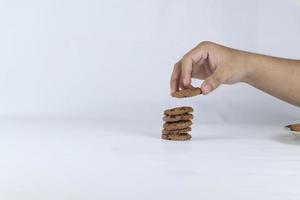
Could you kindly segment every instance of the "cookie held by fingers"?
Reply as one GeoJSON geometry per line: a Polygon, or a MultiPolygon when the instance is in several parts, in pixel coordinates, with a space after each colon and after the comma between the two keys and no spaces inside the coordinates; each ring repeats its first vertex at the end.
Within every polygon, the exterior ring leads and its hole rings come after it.
{"type": "Polygon", "coordinates": [[[197,87],[193,88],[184,89],[180,90],[174,93],[172,96],[178,98],[183,98],[196,96],[202,94],[201,88],[197,87]]]}

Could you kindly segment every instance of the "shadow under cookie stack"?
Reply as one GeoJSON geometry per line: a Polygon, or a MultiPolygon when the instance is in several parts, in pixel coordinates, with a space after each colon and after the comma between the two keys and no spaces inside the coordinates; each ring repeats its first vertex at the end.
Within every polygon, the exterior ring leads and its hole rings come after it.
{"type": "Polygon", "coordinates": [[[167,140],[171,140],[180,141],[189,140],[193,137],[187,132],[190,132],[192,123],[193,115],[190,113],[194,112],[192,107],[183,106],[185,107],[178,107],[170,109],[164,111],[164,115],[163,120],[165,122],[163,126],[163,129],[161,138],[167,140]]]}

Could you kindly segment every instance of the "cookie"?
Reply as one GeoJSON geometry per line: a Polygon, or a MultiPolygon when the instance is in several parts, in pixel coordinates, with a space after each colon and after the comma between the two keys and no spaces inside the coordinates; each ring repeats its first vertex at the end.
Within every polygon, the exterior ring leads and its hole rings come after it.
{"type": "Polygon", "coordinates": [[[166,130],[174,130],[183,129],[187,128],[192,125],[192,121],[188,120],[186,121],[172,122],[168,122],[164,123],[163,128],[166,130]]]}
{"type": "Polygon", "coordinates": [[[191,127],[187,127],[189,128],[174,130],[167,130],[163,129],[162,132],[164,134],[175,134],[182,133],[186,133],[191,131],[191,127]]]}
{"type": "Polygon", "coordinates": [[[167,140],[180,141],[184,141],[189,140],[193,137],[190,134],[186,133],[178,133],[176,134],[163,134],[161,137],[162,139],[167,140]]]}
{"type": "Polygon", "coordinates": [[[193,112],[193,108],[192,107],[184,106],[182,107],[178,107],[166,110],[164,112],[165,115],[179,115],[191,112],[193,112]]]}
{"type": "Polygon", "coordinates": [[[179,98],[183,98],[196,96],[201,94],[202,93],[201,88],[195,87],[196,88],[192,88],[180,90],[174,93],[173,96],[174,97],[179,98]]]}
{"type": "Polygon", "coordinates": [[[173,122],[180,121],[184,120],[184,121],[193,119],[193,115],[191,114],[184,114],[180,115],[167,115],[163,117],[163,121],[168,122],[173,122]]]}
{"type": "Polygon", "coordinates": [[[290,130],[300,132],[300,124],[293,124],[291,125],[290,126],[290,130]]]}
{"type": "Polygon", "coordinates": [[[168,134],[162,134],[161,136],[161,140],[162,139],[168,140],[168,134]]]}

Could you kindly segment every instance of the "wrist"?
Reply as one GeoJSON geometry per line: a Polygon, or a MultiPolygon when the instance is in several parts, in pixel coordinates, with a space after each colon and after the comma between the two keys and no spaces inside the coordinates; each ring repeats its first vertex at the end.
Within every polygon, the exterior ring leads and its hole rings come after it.
{"type": "Polygon", "coordinates": [[[242,69],[244,73],[244,77],[243,75],[241,82],[245,82],[246,83],[251,84],[252,81],[254,77],[255,73],[255,66],[257,66],[253,63],[255,62],[255,57],[252,53],[240,51],[239,54],[239,64],[242,69]]]}

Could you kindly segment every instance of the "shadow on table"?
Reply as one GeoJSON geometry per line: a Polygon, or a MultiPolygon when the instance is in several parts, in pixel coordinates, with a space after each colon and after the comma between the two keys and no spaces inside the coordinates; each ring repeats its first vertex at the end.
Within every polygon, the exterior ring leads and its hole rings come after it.
{"type": "Polygon", "coordinates": [[[300,146],[300,137],[296,137],[296,136],[291,134],[289,135],[288,135],[284,133],[274,136],[274,138],[273,139],[278,142],[285,144],[292,145],[300,146]]]}

